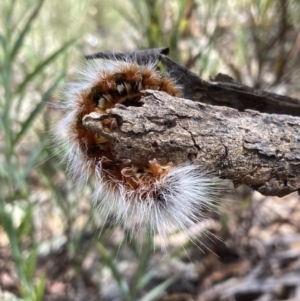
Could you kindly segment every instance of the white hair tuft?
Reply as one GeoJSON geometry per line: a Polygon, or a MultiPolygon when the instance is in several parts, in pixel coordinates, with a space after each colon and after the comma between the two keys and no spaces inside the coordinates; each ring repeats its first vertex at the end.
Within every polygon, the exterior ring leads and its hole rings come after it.
{"type": "Polygon", "coordinates": [[[163,166],[156,162],[155,158],[145,167],[131,165],[129,159],[127,163],[115,162],[113,156],[109,151],[109,142],[104,138],[84,128],[81,121],[84,116],[94,111],[104,115],[107,108],[112,108],[115,104],[130,101],[136,101],[141,95],[139,91],[149,87],[153,89],[162,90],[174,96],[180,96],[181,92],[175,81],[169,77],[158,72],[156,68],[156,63],[152,61],[145,65],[139,65],[128,58],[122,61],[106,60],[94,60],[88,61],[84,68],[78,71],[78,77],[76,82],[67,85],[64,95],[65,101],[61,107],[66,113],[57,125],[54,134],[54,139],[64,146],[65,154],[63,158],[68,164],[68,171],[78,184],[84,185],[91,178],[95,187],[93,196],[96,211],[105,219],[112,215],[116,223],[128,227],[135,227],[140,230],[146,225],[150,225],[152,231],[166,237],[171,230],[178,230],[184,232],[205,218],[205,211],[210,210],[215,210],[220,195],[225,185],[218,185],[217,180],[208,172],[196,165],[188,163],[176,166],[171,163],[163,166]]]}

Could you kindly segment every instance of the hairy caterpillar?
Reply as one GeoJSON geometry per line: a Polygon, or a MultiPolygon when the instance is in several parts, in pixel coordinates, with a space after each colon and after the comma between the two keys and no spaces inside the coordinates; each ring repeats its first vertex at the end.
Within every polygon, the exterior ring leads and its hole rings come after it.
{"type": "MultiPolygon", "coordinates": [[[[118,103],[127,106],[141,106],[141,91],[147,89],[163,91],[173,96],[181,96],[181,90],[174,79],[158,70],[155,60],[151,59],[147,62],[137,62],[134,58],[125,57],[120,60],[105,59],[88,61],[85,67],[79,71],[77,81],[69,84],[66,89],[65,94],[66,102],[61,106],[66,113],[56,127],[55,134],[55,139],[66,146],[67,151],[64,158],[68,163],[69,173],[79,182],[84,183],[91,178],[94,184],[94,197],[98,211],[105,220],[112,213],[116,223],[126,226],[134,226],[139,229],[148,223],[153,232],[157,232],[164,237],[172,230],[188,231],[189,228],[204,218],[206,209],[214,208],[220,193],[220,187],[216,185],[209,173],[200,167],[189,163],[177,166],[171,162],[163,165],[158,162],[155,157],[149,160],[147,165],[133,165],[129,159],[115,160],[110,148],[111,142],[94,132],[85,128],[82,123],[83,117],[92,112],[104,114],[118,103]]],[[[115,119],[105,119],[105,131],[112,131],[117,127],[115,119]]]]}

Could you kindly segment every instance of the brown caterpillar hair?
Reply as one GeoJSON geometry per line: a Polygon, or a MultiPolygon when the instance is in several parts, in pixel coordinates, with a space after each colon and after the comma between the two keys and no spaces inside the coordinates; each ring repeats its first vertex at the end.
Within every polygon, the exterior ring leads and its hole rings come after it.
{"type": "MultiPolygon", "coordinates": [[[[169,163],[162,166],[154,157],[146,165],[133,165],[129,159],[116,160],[111,151],[110,141],[94,132],[85,128],[82,123],[84,116],[93,112],[100,114],[106,114],[107,110],[118,104],[122,104],[126,106],[141,106],[141,91],[147,89],[163,91],[173,96],[181,96],[181,90],[174,79],[158,71],[155,62],[139,65],[132,59],[122,61],[106,60],[93,60],[88,62],[83,70],[78,72],[79,77],[77,81],[68,85],[65,94],[66,101],[63,105],[65,115],[56,127],[55,137],[60,143],[65,144],[67,150],[64,158],[68,163],[68,171],[78,182],[85,183],[90,177],[94,184],[94,197],[96,206],[104,219],[113,213],[117,223],[127,226],[133,223],[139,228],[149,223],[153,231],[157,231],[164,236],[172,229],[186,230],[197,223],[203,217],[201,213],[208,207],[214,207],[219,193],[217,186],[213,184],[211,177],[198,166],[188,163],[178,166],[169,163]]],[[[106,131],[113,131],[117,126],[115,118],[104,119],[104,127],[106,131]]]]}

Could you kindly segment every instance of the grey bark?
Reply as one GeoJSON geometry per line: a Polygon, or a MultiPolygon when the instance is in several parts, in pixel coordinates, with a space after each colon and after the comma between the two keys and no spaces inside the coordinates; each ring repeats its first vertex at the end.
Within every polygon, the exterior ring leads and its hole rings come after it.
{"type": "Polygon", "coordinates": [[[143,104],[141,107],[117,105],[104,115],[93,113],[84,117],[83,124],[89,129],[98,133],[111,141],[112,151],[116,161],[123,159],[130,159],[133,164],[148,164],[149,160],[157,159],[160,163],[172,162],[176,164],[191,162],[201,165],[223,178],[232,180],[235,185],[245,184],[265,195],[283,196],[294,191],[300,191],[300,118],[286,115],[268,114],[250,110],[242,112],[232,108],[217,106],[213,106],[189,100],[172,97],[166,93],[147,90],[142,100],[143,104]],[[102,125],[102,120],[112,117],[116,119],[118,126],[113,132],[107,132],[102,125]]]}
{"type": "Polygon", "coordinates": [[[209,81],[205,81],[189,70],[185,67],[176,63],[167,56],[169,52],[169,48],[157,48],[155,49],[149,49],[132,52],[116,52],[108,51],[86,56],[86,59],[98,59],[121,60],[126,60],[130,59],[139,64],[144,64],[150,61],[160,61],[164,67],[177,82],[181,86],[184,98],[209,104],[223,106],[223,105],[243,111],[247,109],[251,109],[266,113],[286,114],[294,116],[300,116],[300,100],[289,97],[254,89],[236,81],[227,75],[222,74],[218,74],[215,79],[209,81]]]}
{"type": "Polygon", "coordinates": [[[209,104],[221,106],[227,106],[243,111],[250,109],[266,113],[285,114],[296,116],[300,116],[300,100],[293,98],[272,93],[260,90],[256,90],[234,80],[227,75],[222,74],[218,74],[215,79],[208,81],[203,80],[183,66],[178,64],[162,53],[159,58],[164,67],[168,70],[172,77],[176,79],[178,83],[183,89],[183,94],[184,98],[209,104]]]}

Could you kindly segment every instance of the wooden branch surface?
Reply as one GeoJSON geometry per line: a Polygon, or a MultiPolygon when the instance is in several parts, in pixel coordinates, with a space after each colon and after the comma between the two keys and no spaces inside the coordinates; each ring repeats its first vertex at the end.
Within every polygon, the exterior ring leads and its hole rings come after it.
{"type": "Polygon", "coordinates": [[[219,177],[231,179],[236,186],[243,183],[264,194],[282,196],[294,191],[300,191],[300,118],[291,116],[300,116],[300,100],[267,92],[253,89],[235,81],[227,75],[219,74],[213,81],[204,81],[195,74],[167,57],[169,48],[158,48],[132,52],[102,52],[86,57],[88,59],[102,58],[106,59],[119,60],[130,57],[140,64],[144,63],[150,60],[159,60],[171,75],[182,88],[184,99],[178,99],[161,92],[148,91],[141,107],[127,107],[119,105],[112,109],[108,110],[108,114],[104,115],[93,113],[85,117],[83,122],[86,127],[104,136],[111,141],[114,155],[116,160],[125,159],[131,159],[134,164],[147,164],[149,160],[157,159],[161,163],[173,162],[175,164],[186,162],[192,162],[206,166],[210,170],[218,173],[219,177]],[[101,121],[109,117],[114,117],[118,123],[118,128],[113,132],[109,133],[104,130],[101,121]],[[217,106],[205,105],[204,103],[217,106]]]}
{"type": "Polygon", "coordinates": [[[300,116],[300,100],[286,96],[284,96],[260,90],[256,90],[241,83],[235,81],[227,75],[222,74],[218,74],[214,80],[210,81],[204,81],[195,74],[183,66],[178,64],[162,53],[160,56],[160,60],[165,67],[169,72],[173,78],[177,80],[178,84],[182,86],[184,99],[185,98],[209,104],[221,106],[227,106],[242,111],[249,109],[255,110],[266,113],[285,114],[295,116],[300,116]]]}
{"type": "Polygon", "coordinates": [[[195,74],[183,66],[176,63],[167,56],[169,52],[169,48],[160,48],[141,50],[133,52],[115,52],[109,51],[101,52],[91,55],[86,56],[86,59],[99,59],[122,60],[130,58],[140,64],[144,64],[150,61],[160,61],[170,74],[172,78],[176,79],[178,83],[183,89],[183,97],[192,100],[214,105],[225,106],[231,107],[243,111],[250,109],[267,113],[286,114],[294,116],[300,116],[300,100],[260,90],[256,90],[234,80],[228,76],[223,74],[218,74],[214,80],[210,81],[204,81],[195,74]]]}
{"type": "Polygon", "coordinates": [[[267,114],[249,110],[241,112],[232,108],[213,106],[185,99],[176,98],[162,92],[147,90],[145,96],[141,99],[144,104],[140,107],[117,105],[104,115],[93,113],[84,117],[83,122],[85,127],[100,134],[112,142],[112,150],[116,161],[123,159],[130,159],[133,164],[147,164],[149,160],[157,159],[161,163],[172,162],[176,164],[191,162],[202,165],[214,172],[220,177],[232,180],[235,185],[245,184],[265,195],[283,196],[294,191],[300,191],[300,118],[285,115],[267,114]],[[107,132],[102,125],[102,120],[113,117],[117,120],[118,128],[112,132],[107,132]]]}

